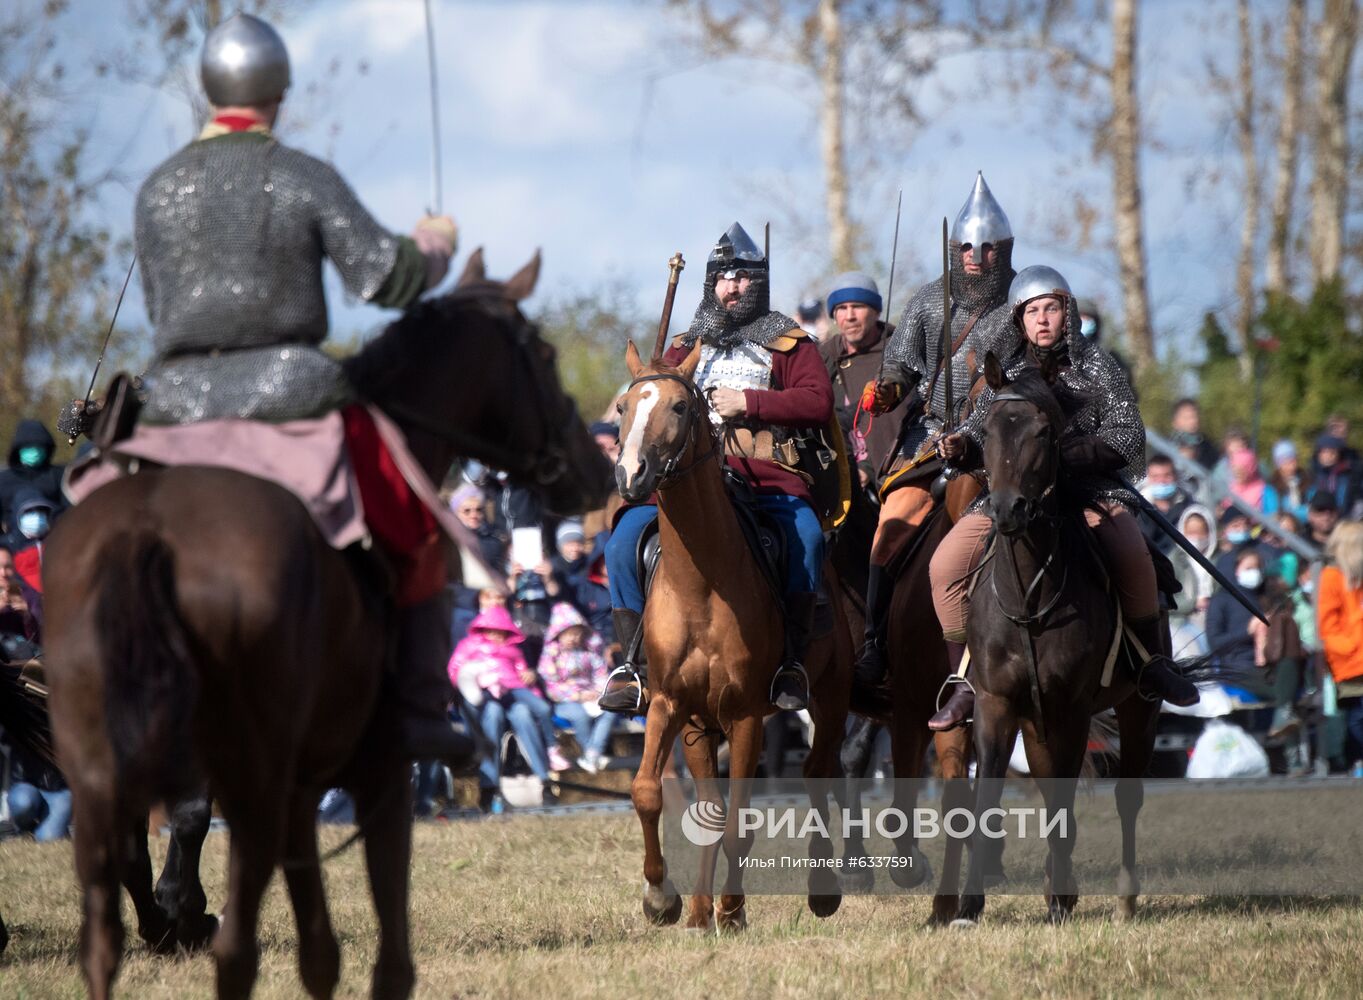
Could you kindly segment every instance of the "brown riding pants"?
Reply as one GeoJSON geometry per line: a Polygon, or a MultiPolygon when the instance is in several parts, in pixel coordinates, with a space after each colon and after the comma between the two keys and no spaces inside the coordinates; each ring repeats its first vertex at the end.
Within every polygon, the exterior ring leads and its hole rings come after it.
{"type": "Polygon", "coordinates": [[[871,551],[871,564],[879,566],[886,566],[921,526],[924,520],[934,507],[929,489],[906,485],[896,489],[884,498],[871,551]]]}
{"type": "MultiPolygon", "coordinates": [[[[1136,519],[1122,504],[1102,504],[1106,517],[1090,509],[1085,512],[1086,521],[1093,530],[1126,620],[1141,620],[1159,612],[1154,565],[1136,519]]],[[[961,518],[939,545],[930,563],[930,578],[935,609],[945,637],[957,641],[964,641],[968,604],[969,575],[982,558],[991,523],[986,515],[973,514],[961,518]]]]}

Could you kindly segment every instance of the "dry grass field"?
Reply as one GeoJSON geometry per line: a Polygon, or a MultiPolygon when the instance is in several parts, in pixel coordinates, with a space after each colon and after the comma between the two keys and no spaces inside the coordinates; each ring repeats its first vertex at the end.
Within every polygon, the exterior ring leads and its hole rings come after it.
{"type": "MultiPolygon", "coordinates": [[[[1084,897],[1073,922],[1057,929],[1043,924],[1043,903],[1034,897],[991,898],[985,922],[971,933],[927,929],[928,899],[890,896],[848,898],[837,915],[823,922],[810,916],[801,897],[751,897],[747,932],[723,938],[645,926],[639,903],[640,839],[633,815],[616,813],[551,818],[527,815],[484,821],[418,825],[412,879],[413,940],[421,997],[649,998],[762,997],[1219,995],[1363,997],[1363,922],[1357,900],[1155,897],[1144,900],[1140,918],[1126,925],[1113,922],[1111,897],[1084,897]]],[[[0,998],[73,998],[85,995],[74,957],[79,911],[69,843],[45,846],[17,839],[0,844],[0,907],[13,938],[0,963],[0,998]]],[[[343,955],[341,997],[367,996],[375,933],[358,850],[329,862],[325,874],[343,955]]],[[[167,960],[151,957],[137,941],[128,952],[119,982],[122,997],[197,998],[213,996],[213,966],[208,956],[167,960]]],[[[292,919],[278,878],[267,897],[262,927],[262,967],[257,997],[298,998],[292,919]]],[[[204,875],[211,906],[221,907],[227,837],[215,832],[205,848],[204,875]]],[[[323,846],[339,843],[347,830],[327,829],[323,846]]]]}

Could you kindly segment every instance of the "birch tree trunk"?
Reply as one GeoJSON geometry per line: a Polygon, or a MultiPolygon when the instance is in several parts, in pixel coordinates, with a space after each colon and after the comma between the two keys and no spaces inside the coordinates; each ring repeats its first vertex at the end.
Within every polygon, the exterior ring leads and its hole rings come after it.
{"type": "Polygon", "coordinates": [[[1323,16],[1318,27],[1316,71],[1316,98],[1317,116],[1313,132],[1314,144],[1311,222],[1311,254],[1313,278],[1317,284],[1335,277],[1339,273],[1343,247],[1343,228],[1348,192],[1348,164],[1347,103],[1350,68],[1357,34],[1357,0],[1325,0],[1323,16]]]}
{"type": "Polygon", "coordinates": [[[820,0],[818,10],[818,25],[821,43],[821,59],[818,70],[821,99],[819,120],[821,152],[825,177],[826,207],[830,253],[835,271],[848,271],[855,267],[853,229],[848,213],[848,183],[844,136],[844,95],[843,38],[841,18],[841,0],[820,0]]]}
{"type": "Polygon", "coordinates": [[[1139,101],[1136,86],[1136,43],[1137,37],[1136,0],[1114,0],[1112,7],[1113,55],[1111,76],[1114,221],[1118,261],[1120,267],[1125,330],[1138,370],[1147,370],[1155,361],[1148,295],[1147,266],[1144,244],[1142,198],[1139,163],[1140,135],[1139,101]]]}
{"type": "Polygon", "coordinates": [[[1283,64],[1283,93],[1275,147],[1276,172],[1270,212],[1271,226],[1266,263],[1265,290],[1272,295],[1287,292],[1291,278],[1287,265],[1287,250],[1290,233],[1290,221],[1295,192],[1298,152],[1303,55],[1306,30],[1305,4],[1297,0],[1286,0],[1287,24],[1283,64]]]}
{"type": "Polygon", "coordinates": [[[1244,173],[1243,216],[1240,249],[1236,272],[1235,292],[1238,305],[1236,323],[1242,345],[1247,346],[1251,343],[1252,325],[1256,314],[1255,275],[1256,247],[1261,197],[1255,136],[1254,81],[1254,44],[1249,0],[1237,0],[1239,39],[1238,101],[1235,116],[1237,139],[1244,173]]]}

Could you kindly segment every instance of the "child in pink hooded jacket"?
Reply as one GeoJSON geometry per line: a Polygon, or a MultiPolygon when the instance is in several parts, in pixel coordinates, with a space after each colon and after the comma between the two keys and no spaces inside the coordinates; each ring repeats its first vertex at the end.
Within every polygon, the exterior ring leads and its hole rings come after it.
{"type": "Polygon", "coordinates": [[[584,755],[577,762],[583,769],[593,773],[600,769],[616,716],[598,709],[597,698],[609,672],[603,640],[590,626],[581,613],[569,603],[561,602],[554,605],[538,667],[547,693],[554,703],[556,714],[573,725],[584,755]]]}
{"type": "MultiPolygon", "coordinates": [[[[557,747],[550,705],[533,689],[537,679],[518,647],[525,638],[504,607],[495,605],[485,609],[470,623],[467,635],[456,647],[448,665],[449,679],[460,691],[466,701],[478,714],[478,721],[488,739],[498,746],[508,726],[515,732],[518,744],[535,774],[546,781],[550,770],[565,770],[569,766],[557,747]]],[[[486,785],[495,787],[500,777],[500,760],[484,760],[480,766],[486,785]]]]}

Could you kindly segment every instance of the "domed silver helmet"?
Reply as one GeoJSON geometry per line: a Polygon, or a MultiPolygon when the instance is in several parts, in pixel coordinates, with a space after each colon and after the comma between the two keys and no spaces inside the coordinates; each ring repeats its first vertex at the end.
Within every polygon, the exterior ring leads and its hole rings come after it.
{"type": "Polygon", "coordinates": [[[977,172],[976,182],[966,202],[958,214],[951,229],[950,240],[963,246],[978,247],[988,244],[994,245],[1013,238],[1009,220],[987,185],[981,172],[977,172]]]}
{"type": "Polygon", "coordinates": [[[1056,269],[1043,265],[1032,265],[1017,273],[1010,286],[1008,298],[1011,311],[1015,313],[1025,304],[1035,298],[1051,296],[1072,300],[1073,294],[1066,279],[1056,269]]]}
{"type": "Polygon", "coordinates": [[[729,278],[731,272],[742,270],[767,270],[768,263],[764,254],[738,222],[734,222],[719,239],[707,259],[706,272],[709,277],[721,271],[729,278]]]}
{"type": "Polygon", "coordinates": [[[246,13],[237,13],[211,30],[206,37],[201,62],[201,79],[209,101],[217,107],[262,105],[281,98],[291,82],[288,52],[280,35],[265,21],[246,13]]]}

